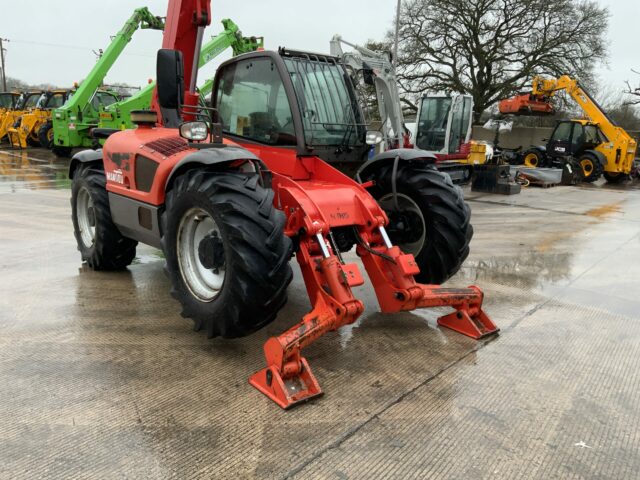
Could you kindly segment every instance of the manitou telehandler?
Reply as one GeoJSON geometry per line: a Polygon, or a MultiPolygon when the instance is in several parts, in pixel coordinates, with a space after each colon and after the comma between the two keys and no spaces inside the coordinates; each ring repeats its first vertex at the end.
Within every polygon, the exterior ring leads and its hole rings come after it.
{"type": "Polygon", "coordinates": [[[591,95],[580,85],[578,81],[567,76],[556,79],[533,78],[533,91],[499,102],[499,113],[516,115],[549,114],[555,113],[550,102],[557,92],[566,91],[583,110],[587,119],[562,120],[558,122],[546,146],[533,146],[522,154],[523,161],[526,166],[533,167],[543,166],[564,168],[567,164],[576,166],[581,174],[581,179],[585,182],[594,182],[603,175],[608,182],[618,183],[629,177],[633,169],[637,143],[627,132],[613,121],[591,95]]]}
{"type": "MultiPolygon", "coordinates": [[[[201,68],[224,52],[227,48],[231,48],[234,56],[254,51],[263,48],[264,42],[263,37],[244,37],[236,24],[230,19],[222,19],[223,31],[202,46],[198,67],[201,68]]],[[[155,88],[155,82],[150,82],[147,86],[131,97],[106,107],[100,113],[99,128],[116,129],[120,130],[134,128],[130,117],[131,111],[148,109],[151,104],[152,95],[155,88]]],[[[203,100],[211,94],[212,86],[212,80],[207,80],[198,90],[203,100]]]]}
{"type": "Polygon", "coordinates": [[[289,260],[296,255],[313,309],[300,323],[264,344],[267,366],[252,376],[249,382],[284,409],[321,394],[320,387],[300,350],[326,333],[356,321],[365,305],[353,296],[351,288],[364,283],[358,264],[345,262],[344,254],[353,248],[363,262],[383,312],[397,312],[426,307],[451,307],[455,311],[438,319],[440,324],[477,339],[498,331],[482,309],[483,295],[479,287],[447,288],[436,286],[456,272],[467,254],[472,233],[469,208],[448,176],[434,169],[435,156],[412,148],[385,152],[364,164],[367,152],[380,133],[367,132],[353,84],[339,57],[290,50],[260,51],[235,57],[222,64],[215,75],[211,107],[202,107],[196,88],[197,62],[201,40],[211,17],[209,0],[170,0],[163,44],[157,58],[157,85],[151,110],[132,114],[138,128],[109,134],[103,149],[75,154],[70,165],[73,226],[83,261],[96,270],[122,269],[132,262],[138,241],[163,249],[173,296],[183,305],[182,315],[194,319],[196,330],[205,329],[209,336],[237,337],[247,335],[270,323],[285,304],[292,275],[289,260]],[[344,173],[358,170],[363,183],[357,183],[344,173]],[[416,258],[393,243],[420,250],[416,258]]]}

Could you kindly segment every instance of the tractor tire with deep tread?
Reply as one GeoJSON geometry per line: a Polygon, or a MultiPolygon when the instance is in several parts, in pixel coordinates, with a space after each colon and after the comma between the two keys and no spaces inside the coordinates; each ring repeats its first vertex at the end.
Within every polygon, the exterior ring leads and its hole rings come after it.
{"type": "Polygon", "coordinates": [[[136,254],[137,242],[122,235],[112,220],[106,186],[106,179],[102,166],[97,163],[79,167],[75,172],[72,183],[72,196],[71,201],[74,232],[82,259],[94,270],[101,271],[122,270],[131,264],[136,254]]]}
{"type": "Polygon", "coordinates": [[[274,192],[260,185],[258,176],[232,172],[216,172],[199,169],[189,171],[177,178],[166,196],[166,207],[161,220],[164,232],[162,243],[167,263],[165,270],[172,283],[171,295],[182,304],[182,317],[194,319],[196,332],[204,328],[209,338],[216,337],[235,338],[251,334],[274,320],[287,300],[287,288],[292,279],[292,271],[289,262],[292,255],[292,242],[284,235],[285,215],[273,206],[274,192]]]}
{"type": "Polygon", "coordinates": [[[40,128],[38,132],[38,136],[39,140],[41,146],[48,149],[52,149],[54,142],[53,131],[53,127],[51,122],[45,122],[40,128]]]}
{"type": "Polygon", "coordinates": [[[464,200],[461,189],[453,184],[449,176],[430,165],[406,163],[398,166],[396,186],[401,214],[394,213],[395,204],[393,200],[392,185],[393,165],[386,165],[372,173],[367,180],[372,180],[376,183],[370,190],[388,215],[390,220],[387,230],[393,244],[398,246],[406,253],[413,253],[420,270],[415,280],[429,284],[442,284],[458,271],[469,253],[469,244],[473,235],[473,230],[470,220],[471,213],[470,208],[464,200]],[[424,236],[418,237],[416,226],[424,229],[424,236]],[[407,234],[400,231],[399,225],[405,225],[405,232],[409,232],[407,241],[407,234]],[[402,211],[405,205],[407,211],[402,211]]]}
{"type": "Polygon", "coordinates": [[[582,181],[588,183],[592,183],[598,180],[602,176],[604,169],[602,165],[598,159],[595,155],[589,153],[585,153],[578,158],[578,162],[581,167],[582,181]]]}

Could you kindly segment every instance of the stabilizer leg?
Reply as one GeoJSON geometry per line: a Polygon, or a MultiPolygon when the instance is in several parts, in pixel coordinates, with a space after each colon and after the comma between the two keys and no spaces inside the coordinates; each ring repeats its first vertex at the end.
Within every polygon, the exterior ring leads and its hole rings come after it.
{"type": "Polygon", "coordinates": [[[313,310],[302,318],[301,322],[279,336],[270,338],[264,345],[264,349],[267,366],[250,377],[250,384],[285,409],[309,400],[323,393],[305,358],[301,356],[301,349],[328,332],[354,322],[364,310],[364,305],[352,296],[350,287],[364,283],[355,265],[342,265],[336,256],[330,252],[321,235],[314,244],[308,239],[301,243],[297,256],[309,295],[313,305],[313,310]],[[309,249],[321,253],[315,256],[309,253],[309,249]]]}
{"type": "Polygon", "coordinates": [[[416,283],[413,276],[420,271],[412,255],[403,254],[398,247],[383,245],[386,234],[381,226],[382,235],[371,242],[366,233],[361,233],[362,241],[357,250],[371,279],[382,311],[387,312],[410,311],[418,308],[441,307],[450,307],[456,309],[453,313],[439,318],[438,324],[473,338],[478,339],[499,332],[498,328],[482,309],[483,293],[476,285],[465,288],[446,288],[434,285],[425,285],[416,283]],[[371,243],[378,246],[372,248],[371,243]]]}

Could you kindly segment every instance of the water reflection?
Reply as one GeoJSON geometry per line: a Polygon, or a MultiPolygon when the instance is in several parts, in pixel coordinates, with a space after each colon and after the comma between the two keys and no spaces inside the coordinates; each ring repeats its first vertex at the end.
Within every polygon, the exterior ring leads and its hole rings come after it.
{"type": "Polygon", "coordinates": [[[0,192],[13,192],[19,190],[60,189],[70,189],[70,182],[67,175],[69,160],[64,158],[58,158],[52,153],[44,149],[10,150],[0,149],[0,192]]]}

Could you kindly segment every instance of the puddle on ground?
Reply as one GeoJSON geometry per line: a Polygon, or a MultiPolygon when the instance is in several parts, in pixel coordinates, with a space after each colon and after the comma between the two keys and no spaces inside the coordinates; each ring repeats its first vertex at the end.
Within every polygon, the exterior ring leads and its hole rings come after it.
{"type": "Polygon", "coordinates": [[[22,150],[1,148],[0,153],[0,193],[6,193],[21,190],[70,189],[71,183],[67,177],[68,173],[69,158],[57,158],[52,152],[44,149],[28,149],[22,150]]]}

